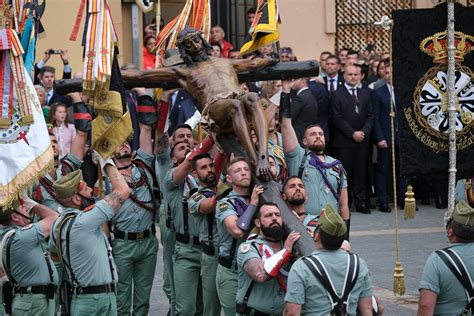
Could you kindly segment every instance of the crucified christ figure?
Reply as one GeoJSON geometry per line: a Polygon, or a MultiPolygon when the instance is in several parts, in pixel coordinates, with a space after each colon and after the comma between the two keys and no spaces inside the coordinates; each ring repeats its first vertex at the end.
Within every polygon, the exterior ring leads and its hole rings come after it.
{"type": "Polygon", "coordinates": [[[207,54],[211,48],[200,32],[188,27],[179,33],[177,40],[178,49],[185,64],[181,65],[142,71],[133,70],[122,72],[122,77],[126,80],[138,79],[144,82],[148,79],[168,81],[176,81],[196,99],[198,108],[202,115],[203,128],[215,135],[235,134],[247,153],[257,175],[262,181],[271,181],[271,175],[267,150],[267,122],[259,101],[257,93],[248,93],[241,90],[237,77],[237,72],[256,70],[277,63],[277,59],[232,60],[212,57],[207,54]],[[250,134],[252,128],[258,137],[258,151],[253,145],[250,134]]]}

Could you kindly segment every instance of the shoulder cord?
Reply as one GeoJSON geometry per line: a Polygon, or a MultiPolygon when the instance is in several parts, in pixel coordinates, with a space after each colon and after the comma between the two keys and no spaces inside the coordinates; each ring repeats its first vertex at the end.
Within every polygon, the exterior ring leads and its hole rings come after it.
{"type": "Polygon", "coordinates": [[[13,239],[12,237],[16,232],[17,231],[13,228],[8,231],[7,231],[2,240],[2,250],[1,248],[2,256],[1,265],[6,275],[10,282],[11,282],[17,286],[19,286],[19,285],[13,277],[11,273],[11,268],[10,270],[11,265],[10,258],[10,249],[13,239]],[[5,258],[3,255],[5,249],[5,258]],[[6,243],[6,249],[4,248],[6,243]]]}

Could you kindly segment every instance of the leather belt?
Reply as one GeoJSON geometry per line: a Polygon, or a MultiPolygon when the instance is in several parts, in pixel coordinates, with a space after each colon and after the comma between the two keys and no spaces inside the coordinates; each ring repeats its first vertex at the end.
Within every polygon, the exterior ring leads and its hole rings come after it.
{"type": "Polygon", "coordinates": [[[130,240],[136,240],[138,241],[143,240],[147,238],[156,234],[156,230],[155,225],[152,225],[149,229],[141,232],[125,232],[117,230],[114,233],[115,238],[119,239],[130,240]]]}
{"type": "Polygon", "coordinates": [[[204,243],[202,244],[203,250],[203,252],[208,255],[210,256],[214,256],[215,254],[215,247],[213,245],[209,245],[204,243]]]}
{"type": "Polygon", "coordinates": [[[229,257],[223,257],[219,256],[218,260],[219,264],[229,269],[234,270],[236,269],[232,266],[234,266],[234,262],[233,258],[229,257]]]}
{"type": "Polygon", "coordinates": [[[76,289],[76,294],[95,294],[106,293],[115,292],[115,286],[114,282],[109,284],[100,285],[94,286],[84,287],[80,287],[76,289]]]}
{"type": "Polygon", "coordinates": [[[201,246],[202,245],[199,240],[199,238],[200,237],[187,235],[176,232],[176,241],[186,244],[190,244],[190,243],[197,246],[201,246]]]}
{"type": "Polygon", "coordinates": [[[57,289],[56,288],[56,285],[51,284],[51,285],[34,286],[26,287],[18,287],[20,288],[14,287],[14,289],[15,293],[20,294],[25,294],[29,293],[36,294],[48,294],[48,291],[50,287],[54,287],[53,290],[57,289]]]}

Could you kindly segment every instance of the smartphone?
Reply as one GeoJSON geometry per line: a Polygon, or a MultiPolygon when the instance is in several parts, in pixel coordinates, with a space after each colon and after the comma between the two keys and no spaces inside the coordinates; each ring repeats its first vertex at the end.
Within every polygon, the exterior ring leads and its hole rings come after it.
{"type": "Polygon", "coordinates": [[[61,54],[64,52],[61,50],[55,50],[51,49],[47,52],[51,55],[52,54],[61,54]]]}

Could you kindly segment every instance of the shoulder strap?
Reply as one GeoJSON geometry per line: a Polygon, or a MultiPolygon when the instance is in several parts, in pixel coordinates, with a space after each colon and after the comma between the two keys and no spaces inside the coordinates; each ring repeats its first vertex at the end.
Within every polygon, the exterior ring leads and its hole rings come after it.
{"type": "Polygon", "coordinates": [[[56,230],[56,240],[55,238],[56,245],[56,249],[58,257],[62,265],[68,273],[74,285],[78,286],[79,285],[72,269],[71,261],[70,256],[70,232],[76,218],[77,214],[71,214],[63,217],[60,221],[56,230]],[[67,222],[70,222],[67,228],[66,235],[66,251],[67,261],[64,259],[62,251],[61,240],[62,235],[63,227],[67,222]]]}
{"type": "Polygon", "coordinates": [[[299,167],[298,176],[300,178],[302,178],[303,173],[305,166],[307,158],[307,156],[309,153],[308,149],[307,151],[306,149],[302,159],[299,167]]]}
{"type": "Polygon", "coordinates": [[[468,301],[468,303],[466,306],[466,310],[474,311],[474,293],[473,282],[469,273],[466,266],[461,258],[454,250],[449,248],[444,249],[435,251],[438,255],[446,265],[455,276],[465,289],[468,301]]]}
{"type": "Polygon", "coordinates": [[[13,240],[13,236],[16,232],[17,231],[13,228],[8,231],[7,231],[2,239],[1,244],[0,259],[0,264],[7,277],[12,283],[17,284],[16,280],[13,277],[11,273],[10,251],[10,247],[13,240]],[[4,248],[6,245],[6,249],[4,248]],[[4,254],[5,252],[5,256],[3,256],[4,254]]]}
{"type": "MultiPolygon", "coordinates": [[[[248,301],[254,285],[255,281],[252,279],[250,284],[246,292],[245,293],[243,300],[243,304],[247,307],[248,301]]],[[[255,243],[256,242],[251,242],[251,244],[256,250],[258,254],[262,257],[262,255],[259,250],[255,243]]]]}
{"type": "Polygon", "coordinates": [[[348,299],[353,288],[357,280],[359,271],[359,261],[357,255],[349,253],[347,259],[348,261],[345,278],[341,296],[338,295],[336,291],[333,283],[323,263],[317,256],[312,255],[303,258],[303,261],[325,288],[330,298],[332,306],[332,310],[338,309],[341,310],[341,308],[347,312],[348,299]]]}

